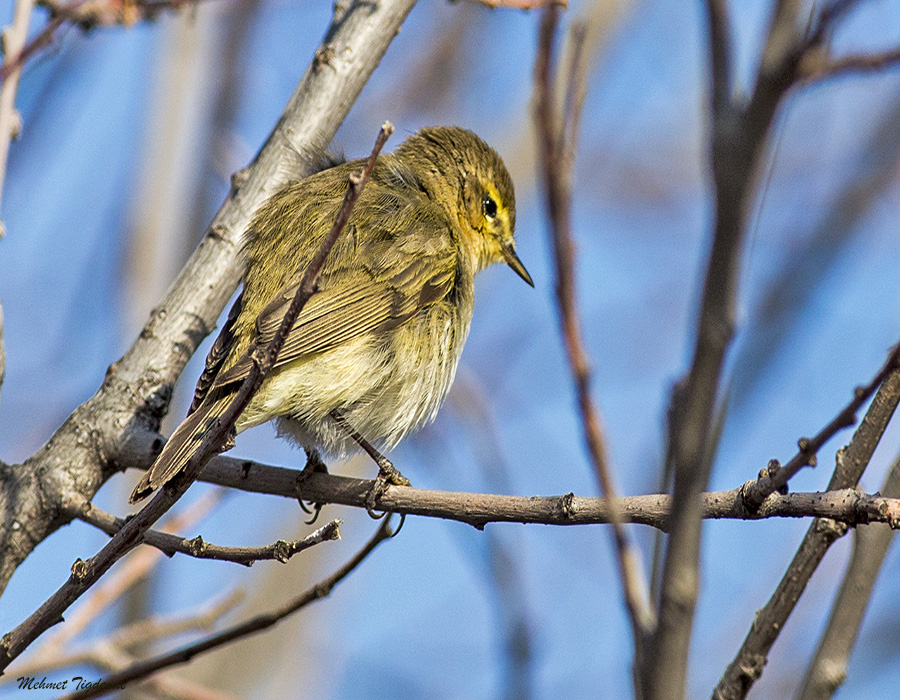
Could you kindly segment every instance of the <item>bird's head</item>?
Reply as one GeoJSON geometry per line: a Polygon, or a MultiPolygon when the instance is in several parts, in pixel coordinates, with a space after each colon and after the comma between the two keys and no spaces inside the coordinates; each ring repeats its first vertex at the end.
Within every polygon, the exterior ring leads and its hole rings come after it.
{"type": "Polygon", "coordinates": [[[432,173],[441,184],[442,192],[439,197],[453,203],[462,233],[461,247],[469,256],[476,272],[496,263],[505,262],[529,285],[534,286],[532,279],[516,253],[514,236],[516,220],[515,190],[509,172],[497,152],[471,131],[457,127],[429,127],[421,130],[406,142],[417,140],[416,148],[431,160],[432,173]]]}

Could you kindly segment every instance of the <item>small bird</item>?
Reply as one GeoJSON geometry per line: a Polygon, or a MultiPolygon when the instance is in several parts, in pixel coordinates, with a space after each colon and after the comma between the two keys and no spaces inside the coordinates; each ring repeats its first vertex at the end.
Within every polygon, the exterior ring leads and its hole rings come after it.
{"type": "MultiPolygon", "coordinates": [[[[473,314],[475,274],[495,263],[504,262],[532,287],[531,277],[515,252],[515,194],[512,180],[500,156],[473,132],[457,127],[429,127],[407,138],[393,153],[380,157],[319,277],[317,289],[293,325],[273,368],[236,422],[235,433],[274,419],[278,434],[297,442],[317,464],[320,451],[338,458],[359,450],[359,437],[380,449],[390,449],[415,428],[433,420],[451,385],[473,314]]],[[[364,166],[364,159],[346,162],[289,185],[260,206],[246,232],[244,251],[247,261],[243,290],[210,352],[190,410],[129,498],[136,503],[176,476],[196,450],[205,432],[224,411],[251,367],[250,350],[273,339],[304,272],[333,223],[345,195],[349,175],[364,166]]]]}

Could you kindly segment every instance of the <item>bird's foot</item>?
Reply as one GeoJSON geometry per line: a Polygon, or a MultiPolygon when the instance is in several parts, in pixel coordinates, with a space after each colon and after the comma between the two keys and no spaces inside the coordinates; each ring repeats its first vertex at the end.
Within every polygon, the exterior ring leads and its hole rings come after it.
{"type": "Polygon", "coordinates": [[[387,458],[379,453],[376,459],[379,469],[379,473],[375,481],[366,498],[366,509],[368,514],[374,519],[380,519],[386,513],[376,514],[375,509],[377,502],[386,492],[391,485],[410,486],[411,482],[399,472],[387,458]]]}
{"type": "MultiPolygon", "coordinates": [[[[307,460],[305,465],[299,476],[298,480],[301,485],[310,476],[315,473],[328,473],[327,465],[325,464],[317,450],[313,449],[307,451],[307,460]]],[[[324,504],[320,503],[312,502],[308,505],[302,498],[298,498],[298,502],[302,510],[312,517],[305,523],[310,525],[316,522],[324,504]]]]}

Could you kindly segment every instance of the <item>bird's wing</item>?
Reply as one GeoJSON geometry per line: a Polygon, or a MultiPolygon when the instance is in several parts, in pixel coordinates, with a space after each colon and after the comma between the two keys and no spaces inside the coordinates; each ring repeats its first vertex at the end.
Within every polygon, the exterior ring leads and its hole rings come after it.
{"type": "Polygon", "coordinates": [[[243,293],[236,300],[229,312],[227,320],[211,348],[206,359],[204,370],[199,379],[195,388],[194,397],[188,412],[188,417],[199,408],[229,354],[234,343],[234,325],[243,307],[243,293]]]}
{"type": "MultiPolygon", "coordinates": [[[[374,331],[386,331],[410,319],[419,311],[445,298],[452,290],[457,278],[457,254],[451,245],[434,245],[416,251],[398,250],[397,242],[384,241],[368,245],[360,253],[368,266],[363,270],[333,269],[321,276],[318,292],[309,299],[289,333],[277,360],[276,367],[285,365],[301,357],[324,352],[352,339],[374,331]]],[[[243,380],[252,365],[248,355],[253,348],[265,346],[273,339],[300,284],[295,277],[263,310],[256,322],[256,334],[249,350],[229,369],[216,378],[213,390],[243,380]]]]}

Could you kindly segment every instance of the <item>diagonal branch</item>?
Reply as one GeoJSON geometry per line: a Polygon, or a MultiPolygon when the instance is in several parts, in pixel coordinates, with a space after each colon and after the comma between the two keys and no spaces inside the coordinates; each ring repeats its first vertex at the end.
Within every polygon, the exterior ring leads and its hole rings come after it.
{"type": "Polygon", "coordinates": [[[18,566],[35,546],[71,519],[66,504],[92,499],[97,490],[116,472],[128,466],[137,446],[157,453],[163,441],[154,434],[166,410],[174,383],[203,338],[208,334],[239,281],[241,236],[257,206],[289,182],[313,173],[322,153],[416,0],[385,0],[375,5],[365,0],[356,0],[349,4],[342,3],[312,62],[265,145],[249,167],[234,179],[235,188],[214,218],[201,243],[126,355],[112,366],[96,395],[77,409],[41,450],[21,465],[0,468],[0,509],[6,514],[0,525],[0,591],[18,566]]]}
{"type": "Polygon", "coordinates": [[[812,438],[803,437],[798,441],[799,451],[786,465],[780,466],[774,460],[762,476],[745,489],[745,502],[751,510],[762,502],[772,493],[786,489],[789,480],[799,471],[806,466],[816,466],[817,453],[826,442],[842,429],[852,426],[856,421],[856,414],[889,377],[900,367],[900,343],[891,351],[884,365],[868,384],[855,388],[853,399],[824,427],[812,438]]]}
{"type": "MultiPolygon", "coordinates": [[[[761,674],[769,653],[810,579],[832,543],[846,532],[846,528],[830,519],[817,518],[810,526],[795,556],[770,599],[756,615],[739,652],[726,670],[713,693],[714,700],[736,700],[744,697],[761,674]]],[[[847,447],[838,452],[836,468],[829,484],[829,491],[854,488],[862,475],[900,401],[900,370],[895,369],[880,387],[867,413],[847,447]]]]}
{"type": "MultiPolygon", "coordinates": [[[[873,525],[858,527],[854,532],[854,547],[840,590],[832,606],[830,619],[806,675],[798,700],[823,700],[831,697],[845,681],[850,658],[877,578],[894,535],[894,531],[885,525],[873,525]]],[[[880,492],[887,497],[900,497],[900,457],[897,457],[880,492]]]]}
{"type": "Polygon", "coordinates": [[[266,346],[254,349],[252,367],[225,411],[203,436],[197,449],[191,456],[178,476],[161,489],[145,507],[122,527],[98,553],[86,561],[76,560],[70,578],[43,604],[22,623],[5,635],[0,643],[0,672],[42,633],[62,620],[62,613],[86,591],[121,557],[138,545],[146,532],[187,490],[213,455],[221,451],[229,440],[233,425],[274,364],[289,332],[300,312],[315,291],[315,283],[327,257],[348,220],[351,211],[374,166],[377,156],[393,129],[392,125],[384,123],[364,173],[351,175],[347,194],[333,226],[305,271],[302,281],[288,309],[276,334],[266,346]]]}
{"type": "MultiPolygon", "coordinates": [[[[143,549],[127,559],[116,570],[114,574],[92,589],[90,595],[85,597],[79,607],[66,616],[66,624],[46,635],[39,646],[33,650],[32,656],[37,657],[53,655],[54,651],[63,648],[75,637],[124,596],[134,585],[148,576],[160,561],[157,553],[149,549],[143,549]]],[[[174,532],[192,527],[205,517],[219,503],[222,492],[211,491],[179,512],[170,513],[161,527],[162,534],[174,532]]]]}
{"type": "Polygon", "coordinates": [[[139,662],[130,667],[106,677],[101,684],[89,689],[64,696],[61,700],[86,700],[104,695],[133,681],[145,678],[163,669],[189,662],[194,657],[230,643],[265,630],[306,606],[329,595],[336,585],[356,569],[378,545],[391,537],[393,533],[389,525],[390,518],[386,517],[374,535],[359,552],[332,575],[275,610],[257,616],[226,629],[198,642],[159,657],[139,662]]]}

